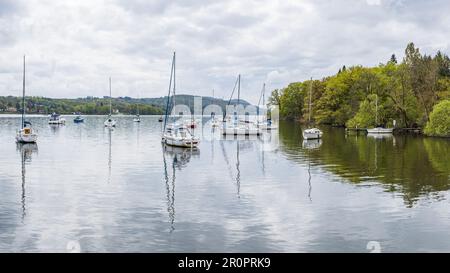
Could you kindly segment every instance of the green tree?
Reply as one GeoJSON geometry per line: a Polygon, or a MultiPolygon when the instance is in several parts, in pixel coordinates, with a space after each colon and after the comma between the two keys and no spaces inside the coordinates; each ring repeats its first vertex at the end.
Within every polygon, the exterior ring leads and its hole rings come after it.
{"type": "Polygon", "coordinates": [[[450,100],[445,100],[435,105],[431,114],[430,115],[430,119],[425,128],[425,134],[432,136],[450,137],[450,100]]]}

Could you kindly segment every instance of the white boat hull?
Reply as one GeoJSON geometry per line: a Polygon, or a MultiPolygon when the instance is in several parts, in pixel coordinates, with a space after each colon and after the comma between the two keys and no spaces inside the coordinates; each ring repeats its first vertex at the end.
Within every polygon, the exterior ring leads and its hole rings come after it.
{"type": "Polygon", "coordinates": [[[318,129],[306,129],[308,130],[304,130],[302,134],[303,135],[303,139],[307,140],[316,139],[320,139],[322,137],[323,133],[318,129]]]}
{"type": "Polygon", "coordinates": [[[16,142],[21,143],[36,143],[37,141],[37,134],[33,133],[29,134],[24,134],[20,132],[18,132],[16,136],[16,142]]]}
{"type": "Polygon", "coordinates": [[[367,133],[372,134],[393,134],[391,133],[395,130],[392,128],[386,128],[376,127],[378,128],[367,129],[367,133]]]}
{"type": "Polygon", "coordinates": [[[367,129],[367,132],[370,134],[392,134],[393,132],[393,128],[386,128],[376,127],[378,128],[367,129]]]}
{"type": "Polygon", "coordinates": [[[65,125],[66,120],[65,119],[62,119],[58,120],[50,120],[49,119],[48,124],[53,125],[65,125]]]}
{"type": "Polygon", "coordinates": [[[108,121],[108,120],[104,122],[104,126],[107,127],[112,128],[110,127],[115,127],[116,125],[116,121],[112,120],[113,121],[108,121]]]}
{"type": "Polygon", "coordinates": [[[163,139],[163,143],[164,143],[171,146],[188,148],[193,147],[197,147],[199,144],[199,140],[194,138],[195,139],[186,139],[174,138],[166,136],[164,136],[163,139]]]}

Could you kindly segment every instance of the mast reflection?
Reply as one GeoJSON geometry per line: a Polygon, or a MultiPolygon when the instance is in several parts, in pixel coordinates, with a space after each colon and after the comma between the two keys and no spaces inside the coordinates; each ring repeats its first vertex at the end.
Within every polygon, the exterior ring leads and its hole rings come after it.
{"type": "Polygon", "coordinates": [[[19,153],[20,151],[21,159],[21,189],[22,193],[21,194],[22,216],[22,220],[25,218],[26,214],[26,167],[27,163],[31,163],[32,159],[32,154],[38,152],[38,147],[36,143],[17,143],[17,144],[16,148],[19,153]]]}
{"type": "Polygon", "coordinates": [[[175,229],[174,225],[175,221],[175,195],[176,173],[177,170],[180,171],[187,166],[191,158],[199,156],[200,152],[199,148],[181,148],[162,144],[163,155],[164,178],[166,187],[167,209],[169,217],[170,229],[170,233],[174,231],[175,229]]]}
{"type": "Polygon", "coordinates": [[[303,140],[302,145],[303,149],[307,150],[308,164],[308,197],[310,201],[311,203],[312,201],[312,196],[311,198],[312,188],[311,178],[312,180],[311,171],[311,158],[310,154],[312,150],[320,148],[320,147],[322,144],[322,139],[312,139],[308,140],[303,140]]]}

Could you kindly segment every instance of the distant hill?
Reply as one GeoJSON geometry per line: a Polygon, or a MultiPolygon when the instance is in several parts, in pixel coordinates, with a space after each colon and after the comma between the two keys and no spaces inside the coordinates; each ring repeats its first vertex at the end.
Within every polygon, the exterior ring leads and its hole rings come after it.
{"type": "MultiPolygon", "coordinates": [[[[84,114],[105,114],[109,113],[109,97],[102,97],[104,98],[92,97],[69,99],[58,99],[42,97],[26,97],[27,113],[36,114],[49,114],[55,112],[62,114],[71,114],[77,112],[84,114]]],[[[120,97],[112,99],[112,108],[124,114],[135,114],[138,104],[140,114],[147,115],[156,114],[164,114],[168,96],[156,98],[142,98],[140,99],[128,97],[120,97]]],[[[8,96],[0,97],[0,113],[21,113],[21,97],[8,96]]],[[[202,109],[208,105],[213,104],[219,105],[225,111],[228,100],[217,99],[210,97],[202,97],[202,109]]],[[[188,105],[193,113],[194,96],[190,95],[176,95],[176,100],[177,104],[181,104],[188,105]]],[[[240,103],[245,106],[250,104],[244,100],[240,100],[240,103]]],[[[232,100],[231,104],[236,103],[236,100],[232,100]]]]}

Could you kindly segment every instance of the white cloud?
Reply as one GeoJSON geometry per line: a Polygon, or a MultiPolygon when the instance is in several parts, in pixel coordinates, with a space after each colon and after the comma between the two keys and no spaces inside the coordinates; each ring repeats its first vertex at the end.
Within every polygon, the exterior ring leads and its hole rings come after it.
{"type": "Polygon", "coordinates": [[[179,92],[203,95],[209,95],[214,87],[217,97],[228,97],[238,72],[242,74],[242,97],[256,103],[263,80],[272,88],[281,88],[290,82],[304,80],[310,77],[319,78],[335,73],[342,65],[374,65],[387,60],[393,52],[400,57],[407,43],[413,41],[425,52],[432,53],[438,48],[444,51],[450,50],[447,35],[450,31],[450,22],[445,13],[450,4],[443,0],[428,1],[364,0],[320,1],[213,1],[158,1],[86,0],[69,2],[32,0],[20,2],[9,0],[0,0],[0,95],[20,94],[21,56],[25,53],[28,57],[28,73],[27,82],[29,94],[56,97],[102,96],[107,94],[109,75],[113,77],[113,96],[136,96],[138,92],[144,97],[164,96],[167,89],[172,51],[177,50],[177,84],[179,92]]]}

